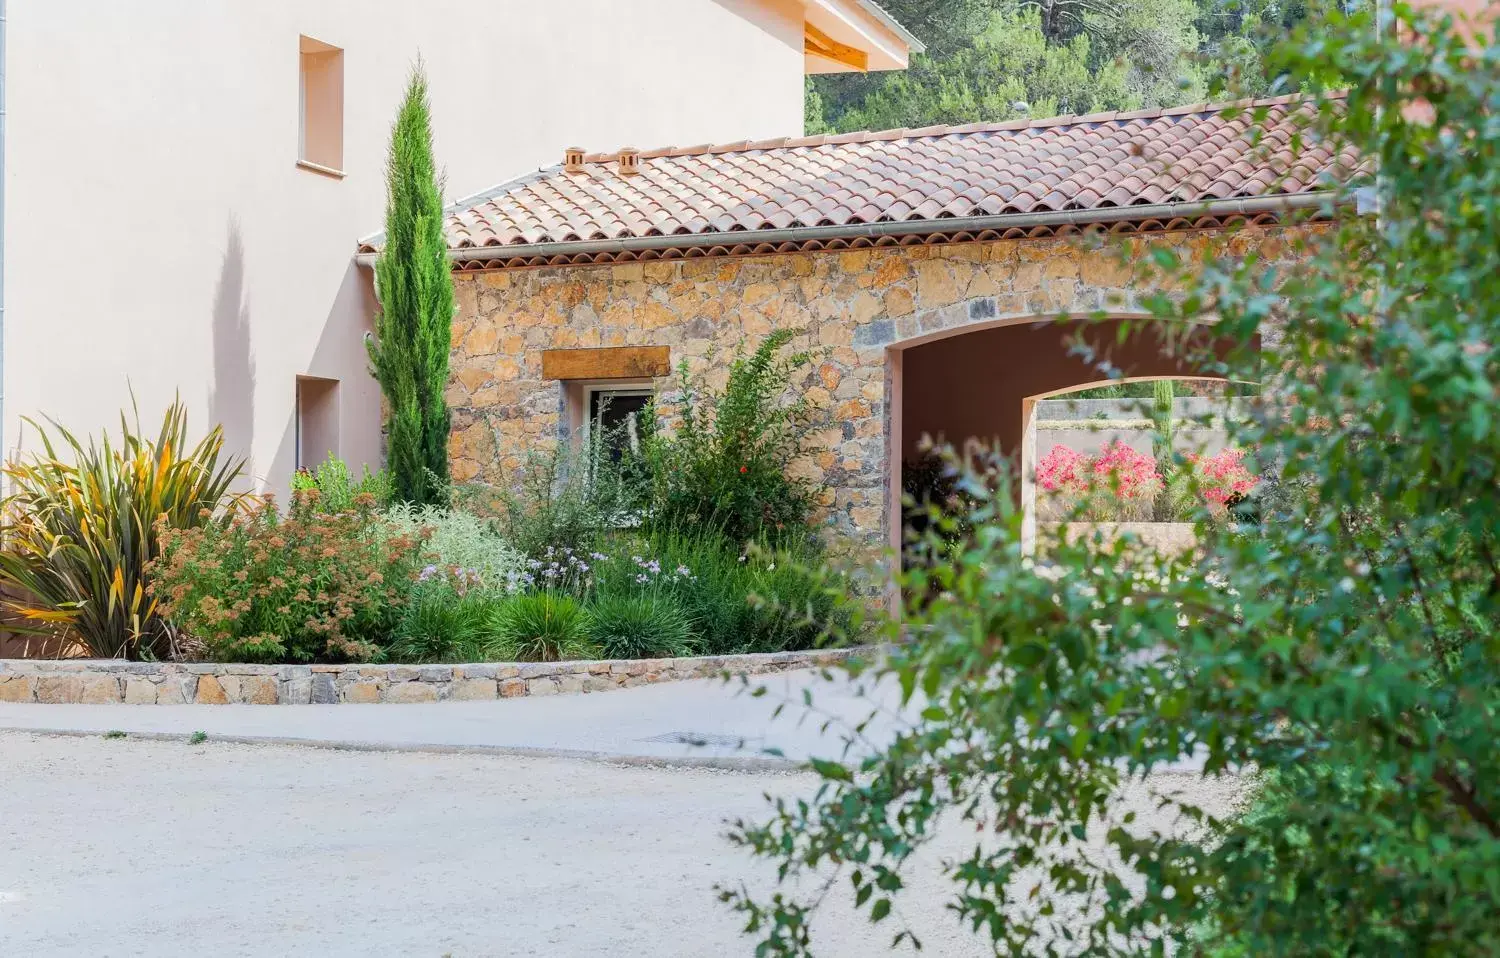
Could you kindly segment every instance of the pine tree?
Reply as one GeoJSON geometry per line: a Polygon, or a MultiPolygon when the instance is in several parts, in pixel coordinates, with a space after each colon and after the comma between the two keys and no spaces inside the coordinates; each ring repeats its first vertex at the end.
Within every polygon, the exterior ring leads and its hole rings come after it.
{"type": "Polygon", "coordinates": [[[392,129],[386,172],[388,193],[385,245],[376,265],[376,290],[381,307],[373,340],[368,345],[373,374],[380,384],[386,404],[387,462],[398,498],[415,503],[435,502],[448,478],[447,442],[451,417],[444,398],[448,375],[454,295],[443,230],[442,182],[434,163],[426,75],[418,62],[392,129]]]}

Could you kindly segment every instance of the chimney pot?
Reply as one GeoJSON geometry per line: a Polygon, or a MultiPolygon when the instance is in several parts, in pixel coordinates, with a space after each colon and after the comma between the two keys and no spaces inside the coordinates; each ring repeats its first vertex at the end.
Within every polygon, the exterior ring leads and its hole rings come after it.
{"type": "Polygon", "coordinates": [[[564,166],[564,171],[570,173],[579,173],[583,172],[584,151],[582,147],[565,147],[564,166]]]}
{"type": "Polygon", "coordinates": [[[622,147],[618,153],[618,171],[620,175],[626,176],[638,174],[640,170],[639,161],[641,151],[632,147],[622,147]]]}

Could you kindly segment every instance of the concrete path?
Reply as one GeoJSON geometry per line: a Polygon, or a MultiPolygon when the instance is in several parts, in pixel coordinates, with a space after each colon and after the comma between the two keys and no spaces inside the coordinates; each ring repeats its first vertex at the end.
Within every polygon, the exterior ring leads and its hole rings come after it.
{"type": "Polygon", "coordinates": [[[900,722],[894,714],[897,691],[892,682],[869,690],[843,679],[826,683],[813,670],[741,680],[695,680],[583,695],[401,705],[218,706],[50,705],[0,703],[0,729],[92,734],[118,730],[141,737],[185,737],[199,731],[223,741],[317,744],[349,748],[437,751],[491,751],[500,753],[747,768],[784,766],[811,756],[839,757],[853,725],[880,711],[865,733],[869,741],[886,741],[900,722]],[[753,698],[750,689],[764,685],[765,695],[753,698]],[[812,696],[813,712],[806,708],[804,694],[812,696]]]}

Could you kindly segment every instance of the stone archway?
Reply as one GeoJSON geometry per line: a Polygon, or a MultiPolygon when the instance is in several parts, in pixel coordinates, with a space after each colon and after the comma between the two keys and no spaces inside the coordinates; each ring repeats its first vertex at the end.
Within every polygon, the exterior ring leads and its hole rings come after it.
{"type": "Polygon", "coordinates": [[[991,301],[977,300],[952,308],[952,323],[927,329],[888,346],[888,465],[887,490],[889,544],[899,552],[902,532],[901,494],[904,469],[926,438],[960,448],[971,442],[997,446],[1019,466],[1023,504],[1029,491],[1026,436],[1032,425],[1036,400],[1112,379],[1101,370],[1106,364],[1126,380],[1159,379],[1223,379],[1214,370],[1195,367],[1182,356],[1192,353],[1224,357],[1233,344],[1215,336],[1209,323],[1179,333],[1173,341],[1163,335],[1164,328],[1140,314],[1117,314],[1103,319],[1077,316],[995,316],[991,301]],[[1122,337],[1123,324],[1133,324],[1122,337]]]}

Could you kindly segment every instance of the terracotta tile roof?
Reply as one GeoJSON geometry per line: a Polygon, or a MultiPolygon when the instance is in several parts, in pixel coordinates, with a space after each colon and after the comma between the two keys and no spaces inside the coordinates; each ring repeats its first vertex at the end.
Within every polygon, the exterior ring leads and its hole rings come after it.
{"type": "MultiPolygon", "coordinates": [[[[767,252],[763,245],[748,250],[736,245],[754,238],[737,234],[815,226],[822,240],[870,224],[892,224],[888,234],[929,232],[944,219],[1081,211],[1074,223],[1128,221],[1130,206],[1291,195],[1322,190],[1357,166],[1354,154],[1317,143],[1293,144],[1296,112],[1311,109],[1305,100],[1287,97],[1233,104],[1246,109],[1227,117],[1223,104],[980,125],[872,132],[642,151],[637,175],[620,175],[617,154],[589,154],[578,173],[554,165],[456,203],[445,224],[452,250],[493,250],[498,261],[543,244],[682,236],[700,250],[711,236],[726,245],[702,252],[767,252]]],[[[378,236],[361,245],[366,253],[378,247],[378,236]]],[[[547,249],[549,263],[567,249],[547,249]]]]}

